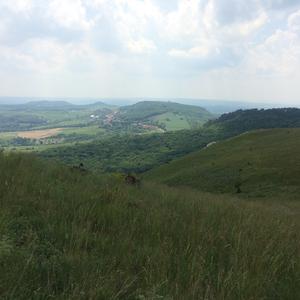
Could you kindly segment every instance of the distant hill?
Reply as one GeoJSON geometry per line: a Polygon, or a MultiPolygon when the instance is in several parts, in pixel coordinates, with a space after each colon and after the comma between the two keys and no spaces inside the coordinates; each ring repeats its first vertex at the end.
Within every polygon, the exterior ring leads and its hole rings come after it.
{"type": "Polygon", "coordinates": [[[300,192],[300,128],[295,129],[281,129],[261,130],[243,134],[237,137],[212,145],[209,147],[152,170],[145,174],[145,178],[173,186],[187,186],[204,191],[217,192],[241,193],[246,195],[259,196],[278,194],[287,195],[291,193],[295,195],[300,192]]]}
{"type": "Polygon", "coordinates": [[[46,100],[42,101],[34,101],[28,102],[20,106],[30,107],[34,108],[36,107],[41,108],[45,108],[62,107],[67,107],[74,106],[74,104],[72,104],[66,101],[49,101],[46,100]]]}
{"type": "Polygon", "coordinates": [[[79,105],[70,103],[71,102],[63,101],[58,101],[52,100],[54,101],[46,100],[42,100],[40,101],[32,101],[20,104],[0,104],[0,110],[15,111],[34,111],[38,110],[39,111],[60,110],[68,110],[70,109],[75,110],[79,110],[95,108],[95,109],[113,107],[109,105],[102,102],[97,102],[90,104],[79,105]]]}
{"type": "Polygon", "coordinates": [[[210,121],[198,129],[173,131],[162,134],[132,135],[114,135],[104,139],[94,141],[89,143],[49,149],[39,155],[49,158],[54,158],[72,164],[84,163],[89,168],[97,171],[116,172],[114,171],[131,172],[143,172],[183,156],[201,149],[211,142],[223,140],[257,128],[290,127],[298,127],[298,121],[297,117],[300,111],[299,109],[285,109],[281,110],[260,110],[240,111],[230,114],[225,114],[216,120],[210,121]]]}
{"type": "Polygon", "coordinates": [[[278,108],[276,109],[262,109],[240,110],[235,111],[230,113],[224,114],[217,119],[208,122],[205,126],[211,128],[215,127],[217,129],[225,131],[229,134],[233,135],[237,134],[251,130],[257,129],[280,128],[295,128],[300,127],[300,109],[296,108],[278,108]]]}
{"type": "Polygon", "coordinates": [[[49,127],[84,126],[88,125],[93,121],[89,116],[95,114],[100,115],[101,114],[105,115],[116,108],[101,102],[97,102],[93,104],[81,105],[77,105],[64,101],[53,101],[43,100],[41,101],[33,101],[21,104],[4,104],[0,105],[0,132],[18,131],[27,130],[38,129],[42,127],[49,127]]]}
{"type": "Polygon", "coordinates": [[[148,101],[143,101],[132,105],[123,107],[120,108],[118,117],[122,120],[129,122],[147,121],[153,124],[157,124],[167,130],[173,130],[194,128],[206,122],[214,117],[213,115],[203,108],[197,106],[187,105],[176,103],[170,102],[148,101]]]}

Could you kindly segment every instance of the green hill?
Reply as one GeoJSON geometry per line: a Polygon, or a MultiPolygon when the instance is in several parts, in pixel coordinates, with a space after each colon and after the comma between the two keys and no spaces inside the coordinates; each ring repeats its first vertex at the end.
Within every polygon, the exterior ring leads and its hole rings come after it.
{"type": "Polygon", "coordinates": [[[277,194],[283,195],[292,193],[296,196],[300,191],[300,129],[275,129],[271,130],[263,130],[246,133],[234,138],[216,144],[197,152],[150,171],[144,176],[146,178],[173,186],[188,186],[205,191],[218,192],[228,192],[232,193],[239,192],[239,188],[243,194],[255,196],[263,196],[277,194]]]}
{"type": "Polygon", "coordinates": [[[129,106],[121,107],[119,113],[119,118],[124,121],[131,122],[147,121],[152,124],[155,124],[169,131],[172,130],[188,129],[196,127],[200,125],[213,118],[213,115],[203,108],[197,106],[187,105],[176,103],[170,102],[148,101],[143,101],[129,106]]]}
{"type": "MultiPolygon", "coordinates": [[[[11,132],[46,128],[74,126],[80,127],[87,126],[93,121],[90,117],[90,115],[95,114],[101,115],[101,113],[105,115],[113,111],[115,107],[99,102],[87,105],[76,105],[63,101],[36,101],[23,104],[9,105],[0,105],[0,132],[11,132]]],[[[93,123],[95,123],[95,119],[93,123]]]]}
{"type": "Polygon", "coordinates": [[[205,125],[206,127],[215,128],[221,130],[228,133],[228,136],[232,136],[248,131],[258,129],[281,128],[300,128],[300,109],[296,108],[278,108],[276,109],[261,109],[239,110],[230,113],[224,114],[217,119],[209,121],[205,125]]]}
{"type": "Polygon", "coordinates": [[[8,154],[0,154],[0,268],[1,272],[0,299],[120,299],[124,300],[141,299],[238,299],[295,300],[300,298],[300,258],[298,254],[300,237],[299,208],[297,202],[291,203],[274,201],[265,203],[237,200],[232,197],[207,194],[187,189],[175,189],[145,182],[140,187],[126,186],[121,179],[110,177],[99,177],[89,173],[36,159],[32,156],[8,154]]]}
{"type": "Polygon", "coordinates": [[[197,151],[203,148],[208,144],[214,141],[220,141],[257,128],[271,128],[276,127],[276,123],[280,127],[292,127],[297,126],[300,119],[300,109],[276,109],[272,110],[256,110],[238,111],[234,113],[222,115],[219,119],[207,122],[203,127],[196,129],[172,131],[161,134],[140,134],[136,135],[130,134],[115,134],[108,137],[93,141],[89,143],[49,149],[39,154],[44,157],[58,159],[71,165],[76,164],[83,163],[91,170],[111,172],[119,171],[126,172],[143,172],[183,156],[189,153],[197,151]]]}

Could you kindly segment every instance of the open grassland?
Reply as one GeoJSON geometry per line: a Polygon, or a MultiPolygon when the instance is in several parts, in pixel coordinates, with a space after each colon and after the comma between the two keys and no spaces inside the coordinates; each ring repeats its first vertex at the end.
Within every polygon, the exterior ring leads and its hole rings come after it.
{"type": "Polygon", "coordinates": [[[241,195],[265,197],[279,194],[288,198],[293,195],[297,199],[300,191],[300,129],[295,129],[281,129],[263,130],[246,133],[234,138],[221,142],[157,168],[149,171],[145,176],[147,179],[167,184],[173,186],[188,186],[205,191],[226,193],[227,192],[232,193],[241,192],[241,195]]]}
{"type": "Polygon", "coordinates": [[[237,299],[296,300],[300,298],[300,223],[298,202],[260,201],[247,201],[224,195],[217,196],[188,189],[177,189],[144,182],[140,188],[126,186],[116,177],[99,177],[55,164],[37,160],[32,156],[10,154],[0,156],[0,265],[1,271],[0,298],[7,299],[206,299],[237,299]]]}
{"type": "Polygon", "coordinates": [[[180,114],[170,113],[166,113],[159,115],[152,118],[152,120],[164,125],[166,130],[168,131],[172,131],[186,129],[191,129],[191,126],[187,120],[186,116],[178,115],[180,114]]]}
{"type": "Polygon", "coordinates": [[[105,131],[105,129],[101,128],[97,125],[93,125],[91,126],[79,127],[75,127],[63,128],[62,133],[62,134],[67,135],[77,134],[80,135],[86,135],[95,136],[100,133],[104,133],[105,131]]]}
{"type": "Polygon", "coordinates": [[[0,143],[2,139],[2,141],[8,141],[12,139],[17,137],[17,132],[0,132],[0,143]]]}

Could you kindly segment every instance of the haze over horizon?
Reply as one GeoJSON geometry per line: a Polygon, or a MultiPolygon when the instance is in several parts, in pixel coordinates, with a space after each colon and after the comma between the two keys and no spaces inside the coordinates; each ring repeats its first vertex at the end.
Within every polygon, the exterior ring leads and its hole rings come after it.
{"type": "Polygon", "coordinates": [[[48,0],[0,0],[0,96],[41,97],[65,98],[69,97],[106,98],[164,98],[227,99],[232,101],[259,102],[274,104],[300,105],[300,2],[296,0],[164,0],[48,0]]]}

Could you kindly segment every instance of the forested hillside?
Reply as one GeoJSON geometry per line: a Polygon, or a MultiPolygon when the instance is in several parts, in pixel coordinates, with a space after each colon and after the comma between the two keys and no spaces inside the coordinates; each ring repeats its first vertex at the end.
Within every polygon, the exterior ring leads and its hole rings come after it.
{"type": "Polygon", "coordinates": [[[278,128],[295,128],[300,127],[300,109],[296,108],[282,108],[278,109],[262,109],[240,110],[220,116],[218,119],[210,121],[205,125],[208,127],[212,127],[214,126],[219,129],[222,129],[227,132],[231,135],[237,134],[251,130],[257,129],[278,128]]]}
{"type": "Polygon", "coordinates": [[[219,136],[215,131],[209,130],[184,130],[176,132],[169,132],[162,134],[130,135],[116,135],[105,138],[89,143],[70,146],[53,148],[39,153],[39,155],[45,158],[59,160],[70,165],[76,165],[83,163],[88,169],[100,172],[135,172],[140,173],[171,160],[202,148],[219,136]]]}

